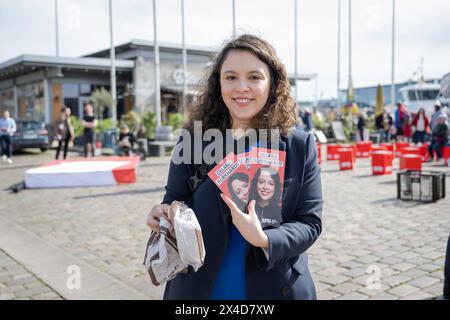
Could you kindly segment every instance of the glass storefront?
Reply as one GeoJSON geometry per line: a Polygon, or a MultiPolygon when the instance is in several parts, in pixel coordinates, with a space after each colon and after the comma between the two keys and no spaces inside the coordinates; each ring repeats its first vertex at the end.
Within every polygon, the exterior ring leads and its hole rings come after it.
{"type": "MultiPolygon", "coordinates": [[[[108,91],[110,91],[110,86],[106,85],[94,85],[87,83],[79,83],[65,82],[63,85],[64,105],[72,109],[72,114],[82,118],[83,114],[83,108],[85,103],[89,102],[89,99],[94,92],[103,88],[108,91]]],[[[124,98],[124,87],[117,87],[117,112],[118,120],[125,113],[124,98]]],[[[102,118],[107,118],[111,116],[110,112],[108,112],[108,108],[102,111],[102,118]]]]}
{"type": "Polygon", "coordinates": [[[0,112],[1,112],[0,116],[2,116],[3,112],[7,109],[10,113],[11,117],[16,117],[14,105],[14,93],[13,89],[7,89],[3,90],[0,90],[0,112]]]}
{"type": "Polygon", "coordinates": [[[45,112],[44,89],[44,84],[42,80],[38,82],[29,84],[18,87],[18,116],[19,120],[33,120],[38,121],[45,122],[45,112]]]}
{"type": "MultiPolygon", "coordinates": [[[[14,92],[13,88],[0,90],[0,111],[2,114],[4,110],[10,111],[11,116],[19,120],[31,120],[45,122],[46,118],[44,91],[44,82],[41,81],[17,87],[17,110],[15,110],[14,97],[14,92]]],[[[93,92],[98,89],[104,88],[109,92],[110,86],[93,85],[88,83],[65,82],[60,84],[62,90],[63,102],[58,108],[57,114],[59,114],[60,107],[64,105],[70,108],[74,116],[83,117],[83,106],[88,103],[93,92]]],[[[117,87],[117,112],[118,120],[125,112],[125,108],[124,87],[117,87]]],[[[102,117],[107,118],[111,116],[110,111],[106,108],[102,112],[102,117]]],[[[54,102],[50,110],[52,110],[56,101],[50,100],[54,102]]]]}

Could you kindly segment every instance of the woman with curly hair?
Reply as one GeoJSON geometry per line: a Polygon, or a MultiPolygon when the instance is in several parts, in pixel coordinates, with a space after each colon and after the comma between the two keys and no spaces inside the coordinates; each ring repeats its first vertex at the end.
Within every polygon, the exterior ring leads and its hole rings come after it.
{"type": "Polygon", "coordinates": [[[322,198],[320,171],[317,162],[314,137],[310,134],[292,129],[296,122],[295,103],[291,96],[289,79],[286,70],[270,44],[256,36],[245,34],[228,42],[214,60],[204,83],[204,88],[197,105],[191,110],[185,128],[194,134],[187,138],[182,136],[177,146],[182,146],[183,155],[194,147],[195,152],[189,153],[194,159],[194,163],[178,162],[173,153],[164,197],[161,204],[154,206],[148,216],[147,223],[155,232],[159,227],[159,219],[174,200],[185,201],[194,211],[201,226],[206,252],[204,264],[196,273],[190,267],[188,273],[181,273],[166,284],[164,299],[316,299],[315,287],[308,269],[308,260],[306,252],[318,238],[321,232],[322,198]],[[230,149],[237,155],[239,142],[244,141],[248,149],[254,145],[249,138],[249,131],[276,130],[280,133],[267,145],[268,149],[278,149],[286,152],[284,191],[282,202],[282,220],[279,227],[267,229],[262,227],[255,210],[255,200],[249,203],[245,211],[240,210],[232,200],[225,196],[208,176],[194,189],[190,183],[201,167],[194,158],[210,149],[210,144],[226,141],[230,133],[233,137],[230,149]],[[202,138],[201,149],[195,149],[195,126],[196,121],[201,121],[203,134],[209,138],[202,138]],[[211,135],[209,129],[223,134],[219,137],[211,135]]]}
{"type": "Polygon", "coordinates": [[[248,202],[249,190],[249,176],[242,172],[237,172],[230,177],[227,182],[228,189],[231,195],[231,199],[236,205],[236,206],[242,210],[244,210],[248,202]]]}
{"type": "Polygon", "coordinates": [[[280,215],[281,208],[280,207],[280,198],[282,191],[280,178],[277,170],[269,166],[263,166],[257,170],[251,184],[249,200],[256,200],[255,206],[255,210],[261,222],[263,222],[267,219],[274,219],[277,221],[269,224],[277,224],[281,222],[278,216],[280,215]]]}

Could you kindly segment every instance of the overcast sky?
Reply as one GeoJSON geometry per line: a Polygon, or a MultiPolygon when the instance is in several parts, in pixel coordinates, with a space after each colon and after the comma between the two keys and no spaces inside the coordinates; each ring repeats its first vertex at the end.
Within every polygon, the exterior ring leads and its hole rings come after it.
{"type": "MultiPolygon", "coordinates": [[[[407,81],[418,68],[423,56],[425,78],[440,77],[450,71],[450,0],[397,0],[397,41],[396,80],[407,81]]],[[[337,77],[337,0],[299,0],[299,73],[318,73],[317,91],[313,83],[300,85],[300,99],[312,99],[317,92],[319,97],[327,98],[335,96],[337,77]]],[[[391,38],[392,0],[353,0],[353,78],[355,87],[389,83],[391,78],[391,38]]],[[[54,0],[0,0],[0,63],[23,54],[38,54],[51,55],[55,53],[54,0]]],[[[59,0],[60,34],[60,56],[75,57],[109,47],[108,0],[59,0]]],[[[236,12],[237,27],[240,32],[249,32],[262,36],[274,46],[289,72],[294,72],[294,0],[236,0],[236,12]]],[[[218,49],[231,36],[232,30],[231,0],[185,0],[186,20],[186,40],[188,44],[200,45],[218,49]]],[[[121,44],[134,38],[153,40],[152,0],[113,0],[115,44],[121,44]]],[[[181,23],[180,0],[158,0],[158,35],[160,41],[181,43],[181,23]]],[[[348,0],[342,0],[342,37],[341,86],[347,86],[348,72],[348,0]]]]}

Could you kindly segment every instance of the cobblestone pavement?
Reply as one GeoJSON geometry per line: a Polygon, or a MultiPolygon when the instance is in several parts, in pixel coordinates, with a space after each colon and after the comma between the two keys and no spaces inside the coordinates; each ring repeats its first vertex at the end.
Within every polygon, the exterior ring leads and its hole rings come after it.
{"type": "MultiPolygon", "coordinates": [[[[339,172],[337,162],[324,162],[322,174],[325,203],[322,235],[309,251],[311,272],[316,284],[319,299],[424,299],[442,294],[445,247],[450,231],[450,197],[433,204],[422,204],[411,202],[402,202],[396,199],[396,175],[373,177],[371,171],[369,159],[358,159],[355,171],[339,172]]],[[[24,153],[15,157],[13,165],[0,164],[0,217],[5,217],[36,235],[153,299],[162,297],[162,287],[153,287],[142,265],[144,251],[149,232],[145,224],[146,215],[153,204],[161,202],[167,175],[169,158],[149,158],[140,165],[137,184],[113,187],[42,190],[25,190],[17,194],[9,194],[5,188],[22,180],[26,169],[38,166],[52,160],[53,152],[41,153],[24,153]]],[[[0,250],[0,299],[59,299],[59,295],[5,253],[0,250]]],[[[434,169],[449,171],[441,166],[434,169]]],[[[395,161],[394,168],[399,166],[395,161]]]]}
{"type": "Polygon", "coordinates": [[[59,294],[55,292],[39,279],[38,279],[21,265],[8,256],[4,251],[0,250],[0,300],[8,300],[12,299],[25,300],[33,299],[34,300],[61,300],[62,298],[59,294]]]}

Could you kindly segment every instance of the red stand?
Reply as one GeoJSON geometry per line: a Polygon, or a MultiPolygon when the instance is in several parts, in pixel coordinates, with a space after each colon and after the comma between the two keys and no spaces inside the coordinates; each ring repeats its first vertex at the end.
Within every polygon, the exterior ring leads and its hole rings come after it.
{"type": "Polygon", "coordinates": [[[339,145],[335,144],[328,144],[327,147],[327,160],[339,160],[339,158],[338,149],[340,148],[339,145]]]}
{"type": "Polygon", "coordinates": [[[374,152],[381,151],[388,151],[386,147],[384,146],[378,145],[374,145],[376,146],[372,146],[371,151],[372,155],[374,152]]]}
{"type": "Polygon", "coordinates": [[[422,157],[418,155],[414,154],[404,154],[400,156],[400,170],[412,170],[421,171],[422,169],[422,157]]]}
{"type": "Polygon", "coordinates": [[[411,145],[407,142],[396,142],[395,147],[395,156],[398,157],[402,154],[403,147],[404,148],[408,147],[411,145]]]}
{"type": "Polygon", "coordinates": [[[418,147],[406,147],[402,149],[401,154],[402,155],[419,155],[421,158],[422,160],[422,148],[418,147]]]}
{"type": "Polygon", "coordinates": [[[353,164],[355,160],[354,152],[352,148],[340,148],[339,150],[338,148],[340,170],[342,171],[349,170],[353,170],[353,164]]]}
{"type": "Polygon", "coordinates": [[[368,141],[370,142],[360,142],[356,143],[356,158],[369,158],[370,156],[371,151],[372,147],[372,142],[368,141]]]}
{"type": "Polygon", "coordinates": [[[381,143],[380,146],[382,147],[384,147],[387,148],[385,149],[394,153],[395,151],[395,146],[393,144],[385,143],[381,143]]]}
{"type": "Polygon", "coordinates": [[[450,167],[450,146],[445,146],[443,150],[443,157],[445,160],[445,162],[446,166],[450,167]]]}
{"type": "Polygon", "coordinates": [[[381,175],[392,174],[392,170],[393,154],[392,152],[385,150],[379,150],[381,151],[376,151],[372,153],[372,171],[373,175],[381,175]]]}

